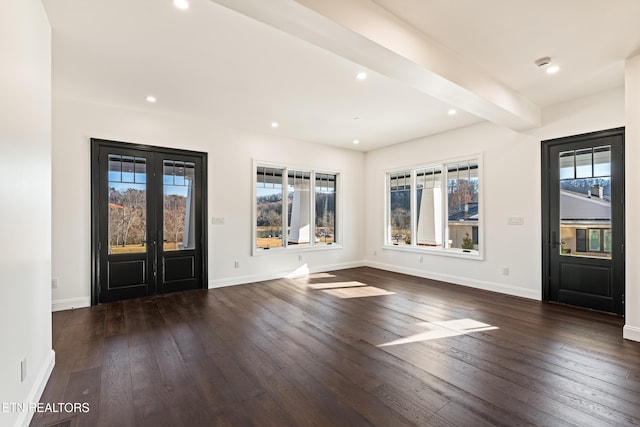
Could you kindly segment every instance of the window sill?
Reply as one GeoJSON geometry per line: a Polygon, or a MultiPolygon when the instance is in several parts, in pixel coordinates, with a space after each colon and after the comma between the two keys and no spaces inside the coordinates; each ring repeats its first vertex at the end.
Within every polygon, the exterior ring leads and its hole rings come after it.
{"type": "Polygon", "coordinates": [[[472,250],[468,252],[466,250],[454,248],[448,249],[424,247],[418,247],[407,245],[393,245],[385,244],[381,249],[400,252],[406,252],[448,257],[465,259],[479,261],[485,260],[482,251],[472,250]]]}
{"type": "Polygon", "coordinates": [[[260,256],[272,254],[300,253],[309,252],[324,251],[339,250],[343,248],[341,244],[333,243],[334,244],[318,245],[311,246],[305,245],[292,245],[288,247],[276,247],[268,249],[260,248],[253,248],[253,256],[260,256]]]}

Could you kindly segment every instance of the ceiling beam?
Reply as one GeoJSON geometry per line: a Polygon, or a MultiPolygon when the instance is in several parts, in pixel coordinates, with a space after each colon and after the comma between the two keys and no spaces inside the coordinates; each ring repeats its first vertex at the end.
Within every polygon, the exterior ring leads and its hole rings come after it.
{"type": "Polygon", "coordinates": [[[518,131],[540,126],[541,120],[540,108],[523,96],[504,85],[473,64],[432,40],[427,36],[370,0],[211,0],[310,43],[413,88],[439,100],[491,122],[518,131]]]}

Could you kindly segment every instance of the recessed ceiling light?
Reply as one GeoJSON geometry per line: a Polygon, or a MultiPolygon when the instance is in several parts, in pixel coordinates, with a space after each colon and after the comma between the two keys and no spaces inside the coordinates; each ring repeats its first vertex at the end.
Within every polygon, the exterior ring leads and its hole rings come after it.
{"type": "Polygon", "coordinates": [[[145,96],[147,97],[145,98],[147,102],[151,103],[155,103],[157,101],[156,97],[152,95],[147,95],[149,96],[145,96]]]}
{"type": "Polygon", "coordinates": [[[449,109],[448,111],[448,115],[452,116],[458,113],[457,112],[456,110],[452,108],[453,109],[449,109]]]}
{"type": "Polygon", "coordinates": [[[542,57],[533,62],[539,67],[545,69],[547,74],[553,74],[557,73],[560,69],[560,67],[556,65],[551,65],[551,61],[552,61],[550,57],[542,57]]]}
{"type": "Polygon", "coordinates": [[[279,123],[277,122],[272,122],[271,125],[272,128],[277,128],[279,127],[279,123]]]}
{"type": "Polygon", "coordinates": [[[189,4],[187,0],[173,0],[173,3],[175,7],[181,10],[186,10],[189,8],[189,4]]]}
{"type": "Polygon", "coordinates": [[[360,80],[365,80],[367,77],[367,73],[363,72],[359,72],[356,76],[357,79],[360,80]]]}
{"type": "Polygon", "coordinates": [[[357,145],[357,143],[358,145],[360,141],[358,139],[354,139],[353,142],[353,144],[357,145]]]}
{"type": "Polygon", "coordinates": [[[553,74],[557,73],[560,69],[560,67],[556,65],[551,65],[546,68],[546,73],[549,74],[553,74]]]}

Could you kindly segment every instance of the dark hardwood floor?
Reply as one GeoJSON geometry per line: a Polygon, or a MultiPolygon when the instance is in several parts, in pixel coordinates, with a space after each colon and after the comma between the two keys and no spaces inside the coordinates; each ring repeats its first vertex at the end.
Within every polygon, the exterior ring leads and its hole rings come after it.
{"type": "Polygon", "coordinates": [[[295,278],[203,291],[194,291],[126,301],[53,314],[53,339],[57,362],[41,402],[88,402],[89,412],[73,414],[56,413],[36,414],[32,426],[48,426],[71,417],[73,426],[474,426],[621,426],[640,425],[640,343],[622,340],[622,318],[518,298],[367,268],[359,268],[295,278]]]}

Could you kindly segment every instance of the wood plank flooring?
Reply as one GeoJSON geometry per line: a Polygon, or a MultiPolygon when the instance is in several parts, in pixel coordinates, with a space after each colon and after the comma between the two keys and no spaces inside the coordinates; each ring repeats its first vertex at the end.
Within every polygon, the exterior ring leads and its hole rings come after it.
{"type": "Polygon", "coordinates": [[[53,339],[57,362],[41,402],[88,402],[89,413],[36,413],[31,426],[49,426],[71,417],[72,426],[530,426],[640,426],[640,343],[622,340],[622,318],[544,303],[367,268],[360,268],[204,291],[194,291],[126,301],[53,314],[53,339]]]}

